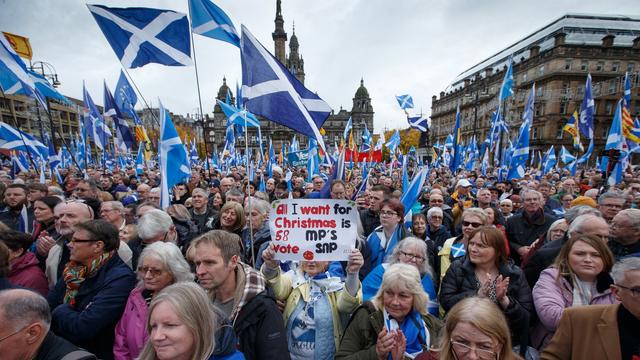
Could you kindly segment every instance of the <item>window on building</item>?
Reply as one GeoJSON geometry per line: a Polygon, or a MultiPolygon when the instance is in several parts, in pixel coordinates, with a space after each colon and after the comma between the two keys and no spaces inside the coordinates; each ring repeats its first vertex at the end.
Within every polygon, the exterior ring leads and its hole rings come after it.
{"type": "Polygon", "coordinates": [[[537,127],[534,127],[532,131],[532,139],[538,139],[539,132],[537,127]]]}
{"type": "Polygon", "coordinates": [[[609,130],[610,132],[610,127],[604,127],[603,126],[602,131],[600,135],[600,138],[607,138],[608,136],[609,130]]]}
{"type": "Polygon", "coordinates": [[[563,128],[564,124],[560,123],[558,123],[556,127],[556,139],[562,139],[563,137],[563,128]]]}
{"type": "Polygon", "coordinates": [[[528,77],[527,71],[526,73],[525,71],[522,75],[522,81],[523,83],[527,81],[528,77]]]}
{"type": "Polygon", "coordinates": [[[572,64],[572,59],[566,59],[565,62],[564,69],[567,70],[571,70],[572,64]]]}
{"type": "Polygon", "coordinates": [[[613,62],[611,67],[611,71],[614,72],[618,72],[620,68],[620,63],[618,62],[613,62]]]}
{"type": "Polygon", "coordinates": [[[635,63],[631,62],[630,61],[627,65],[627,72],[632,73],[634,71],[635,67],[635,63]]]}
{"type": "Polygon", "coordinates": [[[256,141],[256,137],[257,136],[253,135],[251,137],[251,143],[255,143],[257,140],[256,141]]]}
{"type": "Polygon", "coordinates": [[[544,115],[544,104],[536,104],[535,107],[535,116],[540,116],[544,115]]]}
{"type": "Polygon", "coordinates": [[[605,114],[608,115],[612,115],[613,113],[613,101],[607,100],[605,103],[605,114]]]}
{"type": "Polygon", "coordinates": [[[588,71],[589,67],[589,62],[587,60],[583,60],[581,63],[581,71],[588,71]]]}
{"type": "Polygon", "coordinates": [[[543,88],[544,87],[540,86],[536,88],[536,97],[542,97],[543,95],[543,88]]]}
{"type": "Polygon", "coordinates": [[[608,94],[611,94],[616,92],[616,79],[610,79],[608,83],[608,94]]]}
{"type": "Polygon", "coordinates": [[[596,65],[596,71],[600,72],[603,71],[604,71],[604,61],[598,61],[596,65]]]}
{"type": "Polygon", "coordinates": [[[559,113],[562,114],[566,114],[568,105],[568,102],[563,100],[563,101],[560,102],[560,106],[559,113]]]}
{"type": "Polygon", "coordinates": [[[538,72],[538,76],[540,76],[544,75],[545,71],[545,66],[544,64],[540,66],[539,65],[538,72]]]}

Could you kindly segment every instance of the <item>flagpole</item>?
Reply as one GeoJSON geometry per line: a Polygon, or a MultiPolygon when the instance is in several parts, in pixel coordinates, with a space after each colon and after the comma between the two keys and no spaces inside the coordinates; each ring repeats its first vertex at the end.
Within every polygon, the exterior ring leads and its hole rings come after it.
{"type": "MultiPolygon", "coordinates": [[[[60,132],[60,130],[54,126],[53,120],[52,117],[50,110],[50,104],[49,97],[45,97],[47,104],[47,108],[45,112],[46,113],[50,123],[51,129],[51,140],[54,147],[54,151],[56,151],[55,144],[55,135],[54,131],[57,131],[61,139],[63,144],[68,148],[70,148],[70,147],[60,132]]],[[[73,163],[79,168],[81,168],[80,167],[74,156],[75,155],[70,152],[69,152],[72,158],[73,163]]],[[[36,106],[38,106],[38,102],[36,100],[36,106]]]]}
{"type": "Polygon", "coordinates": [[[121,64],[123,69],[126,75],[129,79],[140,96],[151,115],[153,119],[160,127],[160,123],[159,120],[156,116],[152,109],[142,94],[137,85],[122,63],[121,64]]]}
{"type": "MultiPolygon", "coordinates": [[[[245,112],[243,116],[244,117],[245,135],[245,154],[247,161],[247,171],[251,170],[250,169],[250,159],[248,151],[248,136],[247,119],[247,115],[245,112]]],[[[252,264],[255,266],[255,259],[254,242],[253,229],[252,218],[253,217],[249,216],[249,231],[251,247],[252,264]]],[[[248,199],[248,206],[250,215],[252,211],[252,203],[249,189],[250,185],[251,179],[247,183],[246,192],[248,199]]]]}
{"type": "MultiPolygon", "coordinates": [[[[21,131],[15,118],[16,117],[12,117],[12,120],[16,129],[17,130],[21,140],[27,151],[26,151],[32,166],[33,166],[36,172],[40,177],[40,173],[37,169],[37,167],[33,159],[30,151],[29,151],[21,131]]],[[[0,92],[5,103],[7,103],[8,99],[6,98],[5,93],[2,87],[0,87],[0,92]]]]}

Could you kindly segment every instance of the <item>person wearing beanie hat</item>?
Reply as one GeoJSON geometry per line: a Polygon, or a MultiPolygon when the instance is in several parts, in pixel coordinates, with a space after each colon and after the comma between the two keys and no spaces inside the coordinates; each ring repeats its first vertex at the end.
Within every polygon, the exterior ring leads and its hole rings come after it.
{"type": "Polygon", "coordinates": [[[589,206],[593,208],[597,208],[597,204],[595,200],[594,201],[591,197],[585,196],[579,196],[572,200],[571,203],[571,207],[583,205],[589,206]]]}

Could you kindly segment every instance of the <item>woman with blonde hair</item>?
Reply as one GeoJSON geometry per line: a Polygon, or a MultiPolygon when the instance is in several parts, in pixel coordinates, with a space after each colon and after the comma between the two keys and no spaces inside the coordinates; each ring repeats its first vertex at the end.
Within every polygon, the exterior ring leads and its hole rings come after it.
{"type": "Polygon", "coordinates": [[[533,300],[540,322],[532,334],[532,342],[535,347],[542,349],[548,344],[556,330],[563,312],[567,307],[601,304],[613,304],[617,302],[614,295],[610,289],[610,285],[614,283],[609,274],[614,263],[614,257],[606,244],[597,236],[586,234],[571,237],[562,247],[553,265],[543,271],[533,289],[533,300]]]}
{"type": "Polygon", "coordinates": [[[443,331],[439,353],[439,360],[452,360],[471,359],[473,354],[475,359],[508,360],[522,359],[512,350],[512,344],[510,332],[507,322],[502,312],[496,305],[486,298],[470,297],[459,302],[449,311],[443,331]]]}
{"type": "Polygon", "coordinates": [[[219,229],[235,234],[242,238],[242,231],[246,224],[246,219],[243,207],[241,204],[234,201],[231,201],[224,204],[220,210],[219,221],[219,229]]]}
{"type": "Polygon", "coordinates": [[[355,311],[348,325],[335,358],[340,359],[385,359],[389,357],[395,359],[414,358],[422,354],[426,354],[431,345],[437,343],[436,339],[442,326],[441,321],[427,312],[427,306],[429,299],[423,288],[419,271],[415,266],[402,263],[397,263],[392,265],[385,271],[381,285],[376,295],[371,302],[366,302],[355,311]]]}
{"type": "Polygon", "coordinates": [[[235,349],[235,338],[232,327],[221,322],[221,316],[217,314],[205,291],[195,283],[184,282],[174,284],[166,288],[156,296],[150,304],[147,325],[149,340],[146,344],[139,358],[141,360],[163,360],[167,359],[178,360],[237,360],[244,359],[243,355],[235,349]]]}

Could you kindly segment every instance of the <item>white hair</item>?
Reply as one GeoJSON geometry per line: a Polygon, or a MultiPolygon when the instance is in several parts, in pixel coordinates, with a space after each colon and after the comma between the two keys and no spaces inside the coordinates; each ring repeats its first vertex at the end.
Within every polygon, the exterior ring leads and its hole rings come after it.
{"type": "Polygon", "coordinates": [[[159,234],[166,233],[168,232],[173,222],[170,216],[164,211],[158,209],[154,209],[146,212],[139,220],[137,225],[138,231],[138,235],[141,239],[146,240],[151,239],[159,234]]]}
{"type": "Polygon", "coordinates": [[[640,257],[629,257],[618,261],[613,266],[611,275],[613,279],[615,284],[619,284],[624,281],[625,273],[632,271],[640,271],[640,257]]]}
{"type": "Polygon", "coordinates": [[[572,237],[576,233],[584,233],[583,229],[588,223],[592,223],[594,221],[601,221],[607,223],[603,218],[598,216],[594,214],[584,214],[575,218],[571,223],[567,231],[567,236],[572,237]]]}
{"type": "Polygon", "coordinates": [[[443,216],[443,212],[441,208],[437,207],[431,207],[427,212],[427,219],[431,218],[431,216],[435,213],[439,214],[439,215],[443,216]]]}
{"type": "MultiPolygon", "coordinates": [[[[155,259],[161,262],[164,269],[172,275],[173,283],[188,281],[193,281],[194,277],[193,273],[191,273],[189,265],[176,244],[164,242],[156,242],[144,248],[139,258],[138,264],[141,266],[147,257],[155,259]]],[[[138,275],[140,281],[142,284],[142,276],[138,275]]]]}

